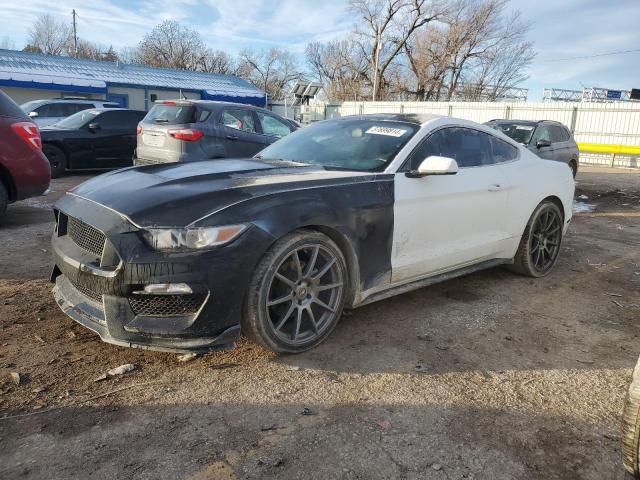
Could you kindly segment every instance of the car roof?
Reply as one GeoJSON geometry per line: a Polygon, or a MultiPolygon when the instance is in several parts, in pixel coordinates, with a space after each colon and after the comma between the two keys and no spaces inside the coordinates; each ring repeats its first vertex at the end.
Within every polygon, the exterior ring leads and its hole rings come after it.
{"type": "Polygon", "coordinates": [[[101,103],[116,104],[118,103],[106,100],[98,99],[76,98],[54,98],[50,99],[46,99],[35,100],[33,101],[39,101],[45,103],[49,102],[54,103],[64,103],[68,102],[77,103],[101,103]]]}
{"type": "Polygon", "coordinates": [[[442,115],[432,114],[404,113],[377,113],[375,114],[371,114],[351,115],[338,118],[335,120],[352,119],[357,118],[381,121],[392,121],[410,123],[417,125],[422,125],[433,120],[444,117],[442,115]]]}
{"type": "Polygon", "coordinates": [[[566,126],[560,122],[552,120],[522,120],[512,119],[514,120],[508,119],[493,119],[485,123],[507,124],[524,125],[528,125],[535,126],[544,123],[548,123],[562,126],[566,126]]]}
{"type": "MultiPolygon", "coordinates": [[[[140,113],[144,114],[148,113],[146,111],[130,109],[126,108],[107,108],[95,107],[97,108],[92,108],[84,111],[97,111],[101,113],[105,112],[122,111],[128,111],[140,113]]],[[[77,112],[80,113],[82,112],[77,112]]]]}

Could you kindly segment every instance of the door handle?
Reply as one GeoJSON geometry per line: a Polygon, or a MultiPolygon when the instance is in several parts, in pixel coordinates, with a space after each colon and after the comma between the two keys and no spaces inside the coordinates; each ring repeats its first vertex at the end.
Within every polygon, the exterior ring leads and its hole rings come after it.
{"type": "Polygon", "coordinates": [[[496,192],[500,191],[504,189],[504,184],[503,184],[495,183],[497,184],[492,184],[488,186],[488,191],[492,192],[496,192]]]}
{"type": "Polygon", "coordinates": [[[234,135],[227,135],[226,138],[230,140],[238,140],[239,138],[238,136],[234,135]]]}

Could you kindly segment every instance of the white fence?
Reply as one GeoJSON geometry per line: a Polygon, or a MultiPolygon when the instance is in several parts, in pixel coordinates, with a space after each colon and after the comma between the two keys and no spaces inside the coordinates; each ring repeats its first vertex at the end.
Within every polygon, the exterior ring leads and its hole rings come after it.
{"type": "MultiPolygon", "coordinates": [[[[570,128],[581,148],[581,162],[632,167],[640,167],[640,103],[569,103],[565,102],[549,103],[460,102],[345,102],[304,106],[288,107],[286,113],[287,117],[300,119],[305,123],[348,115],[375,113],[431,113],[462,118],[482,123],[494,119],[549,120],[559,121],[570,128]]],[[[272,109],[279,114],[285,115],[284,104],[273,104],[272,109]]]]}

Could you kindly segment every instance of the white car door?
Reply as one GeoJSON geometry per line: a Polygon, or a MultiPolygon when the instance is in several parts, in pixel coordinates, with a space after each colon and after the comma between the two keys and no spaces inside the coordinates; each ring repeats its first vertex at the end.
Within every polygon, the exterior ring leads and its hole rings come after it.
{"type": "Polygon", "coordinates": [[[460,167],[458,173],[453,175],[436,175],[410,179],[403,171],[395,174],[394,230],[392,252],[392,283],[401,282],[443,272],[500,256],[509,235],[506,230],[506,220],[508,181],[499,164],[494,163],[490,135],[473,129],[454,127],[447,127],[433,132],[410,156],[411,169],[416,169],[423,159],[431,155],[437,155],[454,158],[460,167]]]}

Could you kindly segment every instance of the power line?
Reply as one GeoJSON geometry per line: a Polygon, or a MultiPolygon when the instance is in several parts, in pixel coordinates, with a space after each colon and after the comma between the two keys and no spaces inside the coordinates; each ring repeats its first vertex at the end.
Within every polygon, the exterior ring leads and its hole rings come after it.
{"type": "Polygon", "coordinates": [[[542,60],[537,63],[542,63],[557,62],[574,60],[595,58],[600,57],[616,55],[635,53],[640,53],[640,49],[635,49],[631,50],[627,50],[610,52],[598,54],[591,55],[570,57],[557,59],[546,60],[542,60]]]}

